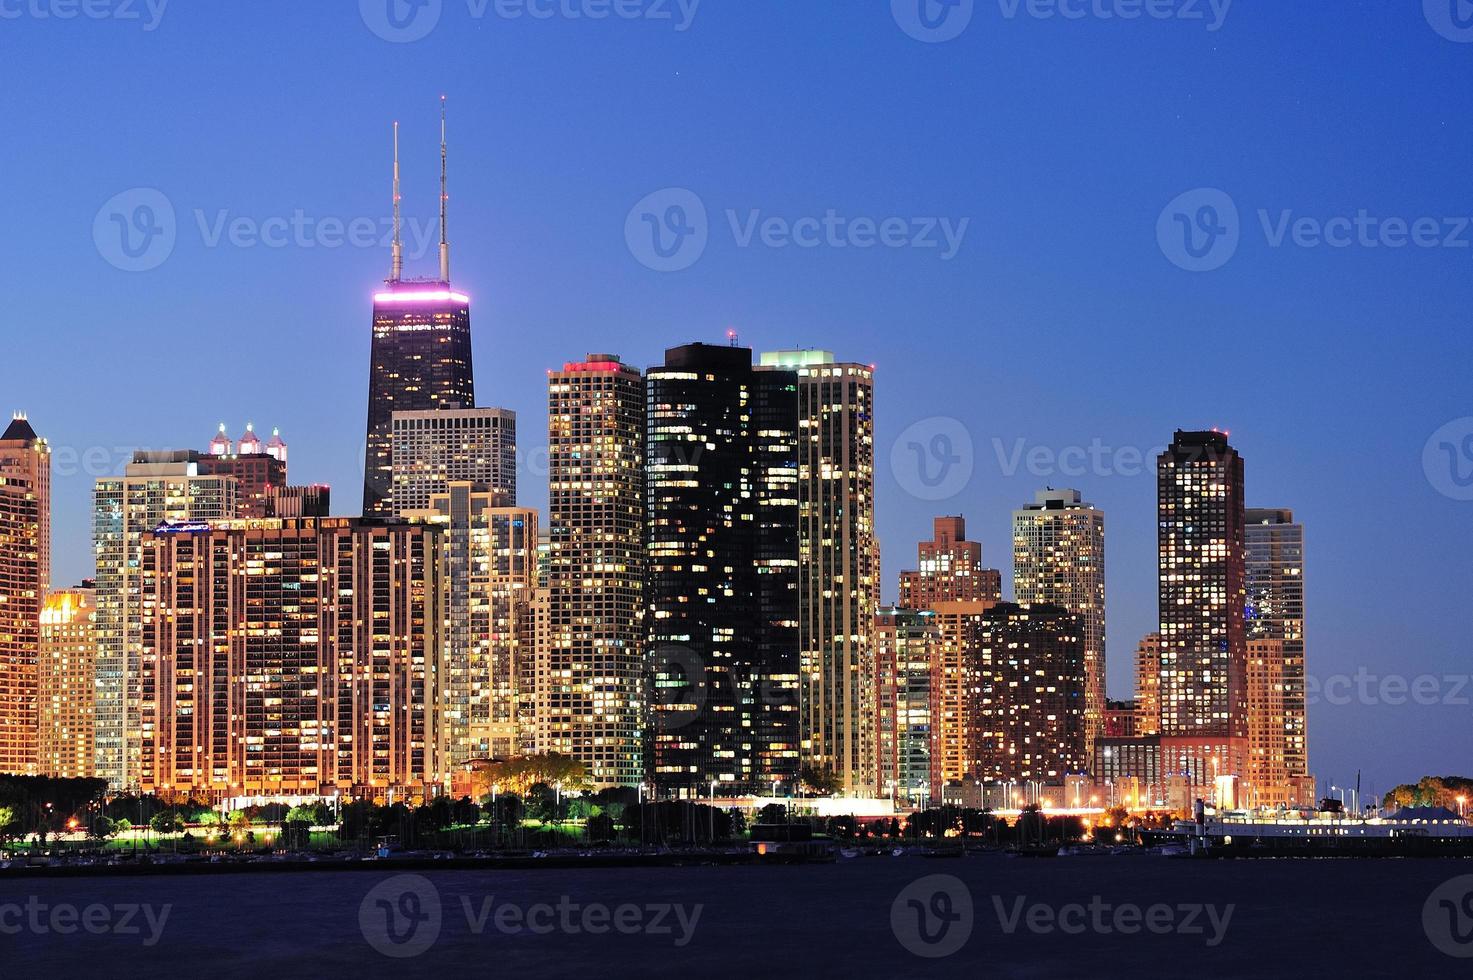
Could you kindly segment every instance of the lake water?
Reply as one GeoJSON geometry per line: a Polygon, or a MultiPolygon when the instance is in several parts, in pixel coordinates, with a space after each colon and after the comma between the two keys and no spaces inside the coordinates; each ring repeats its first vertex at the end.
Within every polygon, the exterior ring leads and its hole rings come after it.
{"type": "Polygon", "coordinates": [[[933,976],[943,972],[966,977],[1312,977],[1339,973],[1391,977],[1473,975],[1473,943],[1473,861],[1176,861],[1146,857],[1098,857],[1033,860],[989,856],[968,859],[860,858],[819,866],[521,871],[435,871],[401,876],[380,871],[151,877],[0,879],[0,978],[159,975],[198,977],[561,976],[933,976]]]}

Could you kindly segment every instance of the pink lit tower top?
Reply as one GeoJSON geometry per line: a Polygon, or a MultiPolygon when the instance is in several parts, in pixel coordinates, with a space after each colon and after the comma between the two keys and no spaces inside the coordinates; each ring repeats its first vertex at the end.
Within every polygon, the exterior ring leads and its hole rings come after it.
{"type": "Polygon", "coordinates": [[[374,295],[363,514],[391,517],[392,462],[391,457],[392,414],[396,411],[422,411],[475,406],[469,297],[451,287],[448,233],[447,152],[444,96],[441,100],[441,170],[439,274],[437,278],[405,278],[400,213],[400,177],[398,123],[394,123],[393,218],[392,267],[384,289],[374,295]]]}

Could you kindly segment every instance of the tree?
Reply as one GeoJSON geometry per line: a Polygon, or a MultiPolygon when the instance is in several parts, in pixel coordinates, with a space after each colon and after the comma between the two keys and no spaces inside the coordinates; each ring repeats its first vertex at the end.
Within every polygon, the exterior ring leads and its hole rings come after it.
{"type": "Polygon", "coordinates": [[[120,823],[112,820],[104,815],[98,815],[91,823],[88,829],[88,836],[97,841],[106,841],[117,835],[120,829],[120,823]]]}
{"type": "Polygon", "coordinates": [[[6,806],[0,806],[0,841],[7,840],[17,832],[14,807],[6,806]]]}
{"type": "Polygon", "coordinates": [[[758,812],[756,822],[760,824],[783,824],[787,822],[788,816],[786,807],[781,804],[773,803],[764,806],[758,812]]]}
{"type": "Polygon", "coordinates": [[[162,834],[176,833],[185,829],[185,823],[175,812],[163,811],[154,815],[149,822],[149,826],[155,833],[162,834]]]}
{"type": "Polygon", "coordinates": [[[800,770],[800,781],[806,793],[811,795],[831,797],[841,792],[843,788],[842,782],[837,775],[830,768],[808,766],[800,770]]]}

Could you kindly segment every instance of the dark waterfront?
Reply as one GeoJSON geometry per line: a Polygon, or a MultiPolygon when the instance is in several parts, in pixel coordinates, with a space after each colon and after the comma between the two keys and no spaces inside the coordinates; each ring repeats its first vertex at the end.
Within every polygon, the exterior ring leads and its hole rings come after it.
{"type": "Polygon", "coordinates": [[[1473,953],[1461,942],[1469,917],[1442,918],[1473,901],[1463,882],[1444,911],[1430,895],[1452,879],[1473,874],[1473,862],[1456,860],[1188,861],[1144,857],[928,859],[909,857],[857,858],[826,866],[501,871],[341,872],[92,878],[15,878],[0,880],[0,975],[73,977],[120,969],[225,978],[315,974],[372,977],[459,971],[467,975],[714,976],[798,974],[813,976],[921,976],[963,970],[971,977],[1166,977],[1197,973],[1222,977],[1315,976],[1346,969],[1360,976],[1451,976],[1467,966],[1433,944],[1473,953]],[[942,959],[918,954],[957,949],[942,959]]]}

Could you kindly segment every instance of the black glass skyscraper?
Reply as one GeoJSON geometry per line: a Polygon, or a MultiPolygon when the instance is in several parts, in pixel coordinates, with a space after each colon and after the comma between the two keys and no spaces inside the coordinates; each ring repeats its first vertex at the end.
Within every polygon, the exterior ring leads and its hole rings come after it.
{"type": "Polygon", "coordinates": [[[394,230],[392,271],[384,289],[374,295],[373,330],[369,386],[363,511],[365,515],[391,514],[392,463],[391,454],[393,412],[475,407],[468,296],[451,288],[446,213],[446,200],[444,107],[442,98],[440,274],[437,279],[404,279],[399,210],[400,202],[397,123],[394,138],[394,230]]]}
{"type": "Polygon", "coordinates": [[[693,344],[667,351],[665,364],[647,372],[647,585],[653,778],[661,790],[683,797],[705,796],[716,782],[720,792],[747,792],[792,778],[798,762],[798,620],[797,377],[790,371],[753,371],[750,349],[693,344]]]}

